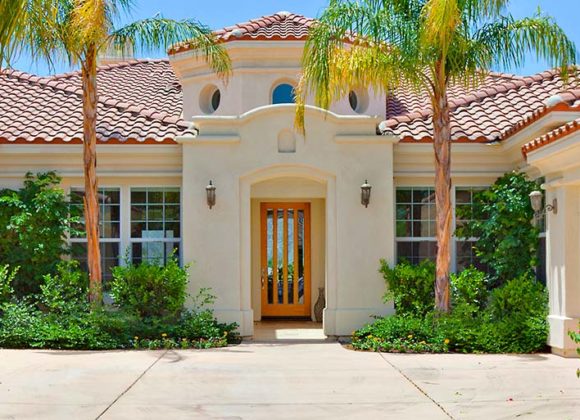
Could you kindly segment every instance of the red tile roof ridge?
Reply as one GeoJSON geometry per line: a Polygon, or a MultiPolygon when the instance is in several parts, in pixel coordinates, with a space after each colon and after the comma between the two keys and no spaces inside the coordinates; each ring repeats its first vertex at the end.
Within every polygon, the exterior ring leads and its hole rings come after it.
{"type": "Polygon", "coordinates": [[[580,118],[569,122],[525,144],[522,148],[522,153],[525,159],[529,153],[563,138],[580,130],[580,118]]]}
{"type": "MultiPolygon", "coordinates": [[[[308,28],[317,20],[302,15],[284,11],[280,11],[270,15],[266,15],[219,29],[213,31],[214,36],[221,42],[227,42],[237,40],[303,40],[307,38],[308,34],[308,28]],[[277,24],[282,24],[288,22],[295,24],[297,27],[287,31],[288,27],[281,30],[274,30],[268,33],[267,29],[277,24]]],[[[181,42],[171,47],[168,52],[170,55],[190,50],[193,47],[187,42],[181,42]]]]}
{"type": "MultiPolygon", "coordinates": [[[[450,113],[460,108],[467,106],[475,102],[479,102],[510,90],[516,90],[522,87],[552,79],[561,73],[557,70],[548,70],[529,76],[524,76],[506,77],[507,74],[490,72],[490,75],[508,79],[506,82],[491,86],[481,85],[479,89],[459,98],[449,100],[450,113]]],[[[427,108],[400,116],[391,117],[383,123],[386,128],[392,128],[403,122],[411,122],[418,119],[425,119],[430,117],[434,114],[431,109],[427,108]]]]}
{"type": "MultiPolygon", "coordinates": [[[[190,127],[190,124],[179,118],[176,122],[175,117],[163,112],[127,103],[121,100],[108,97],[99,93],[98,102],[107,107],[114,107],[121,111],[138,114],[143,116],[148,119],[155,120],[167,125],[175,125],[181,128],[190,127]]],[[[82,88],[73,86],[67,83],[63,83],[58,79],[37,76],[32,74],[12,69],[1,69],[0,76],[5,75],[5,76],[15,78],[22,82],[59,90],[69,94],[73,94],[82,98],[82,88]]]]}

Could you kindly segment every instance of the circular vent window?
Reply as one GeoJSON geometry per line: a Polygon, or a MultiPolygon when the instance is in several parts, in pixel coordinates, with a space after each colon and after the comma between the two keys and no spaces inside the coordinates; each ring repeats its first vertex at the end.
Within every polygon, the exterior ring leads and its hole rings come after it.
{"type": "Polygon", "coordinates": [[[361,114],[367,111],[369,99],[368,101],[368,92],[361,90],[350,90],[348,97],[349,104],[352,110],[360,114],[361,114]]]}
{"type": "Polygon", "coordinates": [[[207,114],[211,114],[215,112],[219,108],[221,101],[221,92],[217,86],[213,85],[209,85],[203,88],[200,95],[200,107],[202,111],[207,114]]]}

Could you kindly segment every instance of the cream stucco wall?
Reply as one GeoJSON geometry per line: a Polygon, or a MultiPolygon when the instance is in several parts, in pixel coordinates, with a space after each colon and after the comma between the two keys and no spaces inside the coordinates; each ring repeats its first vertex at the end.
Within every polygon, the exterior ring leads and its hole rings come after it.
{"type": "Polygon", "coordinates": [[[252,218],[251,209],[252,196],[265,194],[270,199],[322,198],[318,194],[325,198],[324,249],[325,278],[327,305],[324,316],[324,328],[327,335],[345,335],[371,320],[370,315],[391,312],[393,307],[383,304],[384,282],[377,271],[379,259],[384,258],[394,262],[393,235],[393,218],[392,139],[375,134],[377,119],[363,116],[339,116],[311,107],[307,107],[306,138],[295,134],[296,153],[279,153],[278,136],[283,132],[293,132],[294,105],[263,106],[239,117],[206,116],[193,118],[201,133],[196,138],[180,138],[183,145],[183,191],[184,231],[193,239],[184,243],[184,259],[199,261],[193,268],[193,277],[213,288],[218,297],[217,312],[222,318],[240,323],[242,335],[252,335],[255,313],[252,304],[252,286],[258,279],[252,265],[252,255],[256,244],[251,227],[252,218]],[[211,211],[205,203],[205,187],[211,178],[217,187],[217,204],[211,211]],[[366,179],[373,185],[371,204],[367,209],[360,204],[360,186],[366,179]]]}
{"type": "Polygon", "coordinates": [[[539,149],[529,154],[528,161],[545,179],[546,202],[550,203],[557,199],[557,213],[550,212],[546,213],[547,285],[549,292],[549,318],[550,330],[549,343],[554,352],[567,356],[577,356],[576,349],[577,345],[568,336],[569,331],[578,330],[580,321],[580,134],[576,133],[539,149]]]}

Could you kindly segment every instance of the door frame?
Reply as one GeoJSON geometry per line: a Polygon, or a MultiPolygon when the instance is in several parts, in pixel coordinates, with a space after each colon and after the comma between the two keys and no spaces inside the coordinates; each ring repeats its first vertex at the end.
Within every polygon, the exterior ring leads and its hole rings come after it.
{"type": "MultiPolygon", "coordinates": [[[[311,267],[311,203],[302,201],[282,201],[278,202],[260,202],[260,264],[261,314],[262,317],[311,317],[311,300],[312,290],[311,267]],[[267,255],[267,209],[277,209],[289,210],[287,209],[304,210],[304,303],[300,304],[295,303],[293,304],[269,304],[267,297],[267,270],[268,266],[267,255]]],[[[283,282],[283,296],[286,297],[287,293],[287,272],[286,275],[286,282],[283,282]]],[[[288,247],[288,237],[286,233],[284,236],[284,248],[288,247]]],[[[277,238],[277,224],[274,224],[273,236],[277,238]]],[[[295,239],[295,249],[294,258],[297,259],[297,243],[295,239]]],[[[297,231],[297,224],[295,224],[295,234],[297,231]]],[[[287,260],[283,265],[287,266],[287,260]]],[[[287,216],[283,219],[287,221],[287,216]]],[[[284,257],[287,258],[287,252],[284,257]]]]}

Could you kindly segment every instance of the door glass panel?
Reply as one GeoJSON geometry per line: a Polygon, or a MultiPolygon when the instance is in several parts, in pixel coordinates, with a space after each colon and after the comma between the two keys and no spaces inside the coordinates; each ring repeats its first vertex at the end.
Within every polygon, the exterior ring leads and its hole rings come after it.
{"type": "Polygon", "coordinates": [[[304,301],[304,263],[305,259],[304,250],[304,210],[298,210],[298,237],[296,238],[298,243],[297,261],[298,267],[298,303],[303,305],[304,301]]]}
{"type": "Polygon", "coordinates": [[[273,210],[268,208],[267,213],[266,230],[267,234],[266,238],[267,246],[267,300],[269,304],[273,304],[273,286],[273,240],[274,242],[273,233],[273,210]]]}
{"type": "Polygon", "coordinates": [[[277,289],[277,303],[283,303],[283,292],[284,270],[284,211],[278,208],[277,213],[277,289]]]}
{"type": "Polygon", "coordinates": [[[288,282],[287,286],[288,294],[288,303],[293,305],[294,301],[294,265],[295,267],[294,258],[294,209],[289,209],[287,219],[288,217],[288,247],[287,251],[288,259],[287,272],[288,272],[287,276],[288,282]]]}

